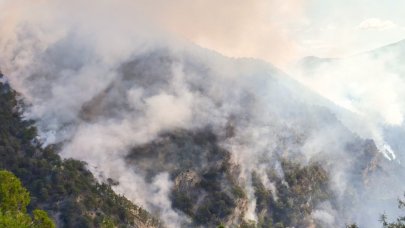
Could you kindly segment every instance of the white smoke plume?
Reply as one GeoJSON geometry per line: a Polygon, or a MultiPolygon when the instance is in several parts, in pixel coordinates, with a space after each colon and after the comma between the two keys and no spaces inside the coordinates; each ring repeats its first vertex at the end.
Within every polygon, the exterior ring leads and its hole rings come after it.
{"type": "MultiPolygon", "coordinates": [[[[124,158],[132,147],[152,141],[161,132],[178,129],[196,129],[210,125],[220,133],[232,118],[236,129],[236,136],[221,143],[232,152],[232,159],[241,165],[241,182],[246,183],[252,208],[247,215],[249,219],[255,219],[255,200],[250,180],[252,171],[256,170],[268,189],[274,188],[265,171],[269,164],[273,165],[282,179],[283,173],[278,163],[266,163],[276,154],[297,154],[303,164],[315,159],[326,159],[325,166],[330,171],[337,198],[342,197],[354,182],[350,177],[350,173],[358,158],[344,147],[356,137],[374,139],[382,147],[387,144],[384,134],[386,124],[402,126],[404,106],[401,102],[403,80],[398,73],[387,74],[387,62],[360,62],[364,71],[358,72],[358,62],[351,64],[344,62],[337,66],[322,68],[308,78],[299,73],[297,78],[317,94],[283,74],[267,63],[249,59],[230,59],[173,37],[162,30],[175,31],[200,44],[233,56],[256,56],[282,63],[294,50],[282,52],[276,48],[293,46],[293,39],[288,39],[277,22],[255,34],[243,29],[247,36],[241,36],[236,26],[241,23],[248,28],[263,23],[263,5],[284,6],[285,11],[275,6],[275,14],[300,15],[303,1],[236,1],[197,1],[195,6],[188,1],[178,0],[169,4],[164,1],[84,1],[40,0],[36,1],[4,0],[0,2],[0,68],[15,89],[21,93],[27,104],[25,117],[36,120],[45,144],[63,143],[61,155],[86,161],[94,174],[102,180],[112,178],[120,183],[115,190],[160,216],[168,227],[177,227],[190,221],[186,216],[172,209],[169,194],[173,184],[167,173],[160,173],[150,181],[146,181],[141,171],[125,162],[124,158]],[[238,51],[231,48],[233,43],[261,43],[263,37],[275,44],[260,50],[248,45],[238,51]],[[207,21],[203,20],[206,12],[212,12],[214,16],[207,21]],[[217,33],[224,27],[231,27],[228,34],[217,33]],[[240,6],[221,11],[232,4],[240,6]],[[192,21],[186,19],[194,15],[192,21]]],[[[394,179],[405,175],[403,171],[387,177],[377,177],[372,187],[385,180],[395,186],[389,193],[373,192],[355,207],[366,211],[353,219],[361,224],[370,225],[369,216],[377,218],[379,212],[390,211],[390,207],[376,203],[368,198],[396,198],[405,187],[403,183],[394,179]]],[[[331,226],[340,225],[338,219],[347,218],[326,206],[319,209],[312,216],[331,226]]],[[[394,61],[387,61],[394,66],[400,66],[394,61]]],[[[393,155],[385,154],[395,161],[393,155]]]]}

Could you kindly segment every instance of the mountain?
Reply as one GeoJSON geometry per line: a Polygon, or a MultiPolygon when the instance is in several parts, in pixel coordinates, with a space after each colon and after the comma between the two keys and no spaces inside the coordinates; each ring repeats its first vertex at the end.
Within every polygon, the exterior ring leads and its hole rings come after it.
{"type": "MultiPolygon", "coordinates": [[[[313,74],[313,71],[318,69],[324,65],[331,65],[338,64],[343,61],[350,61],[355,62],[362,58],[373,59],[385,61],[394,61],[386,67],[398,70],[400,69],[396,61],[403,59],[405,55],[405,40],[400,40],[400,41],[380,47],[367,51],[363,52],[350,56],[338,58],[326,58],[314,56],[308,56],[301,59],[295,63],[297,68],[301,68],[301,70],[311,71],[313,74]]],[[[403,74],[404,72],[403,70],[399,73],[403,74]]]]}
{"type": "MultiPolygon", "coordinates": [[[[101,183],[110,183],[112,189],[147,208],[150,213],[162,219],[164,225],[170,227],[216,226],[222,224],[229,226],[251,226],[255,224],[260,227],[282,226],[307,227],[339,227],[351,222],[372,227],[378,224],[378,216],[381,211],[390,211],[403,186],[400,178],[402,165],[386,160],[373,140],[361,137],[342,121],[340,113],[344,113],[355,120],[355,115],[341,110],[339,106],[315,93],[267,63],[250,59],[229,59],[212,52],[193,47],[176,50],[165,48],[156,48],[134,55],[109,71],[101,73],[108,77],[100,80],[98,74],[82,75],[80,68],[70,77],[63,77],[58,69],[71,67],[52,54],[63,52],[63,43],[48,50],[46,63],[49,71],[40,72],[46,80],[41,80],[34,74],[22,82],[31,83],[26,96],[35,98],[25,108],[25,116],[35,119],[43,143],[56,143],[63,157],[83,160],[101,183]],[[390,191],[382,192],[376,189],[383,183],[390,183],[393,187],[390,191]],[[81,90],[90,81],[96,84],[91,89],[81,90]],[[47,87],[55,88],[47,94],[47,87]]],[[[77,171],[83,168],[74,166],[77,171]]]]}
{"type": "Polygon", "coordinates": [[[284,73],[267,62],[254,59],[230,58],[183,41],[152,33],[153,39],[139,31],[145,25],[118,26],[106,19],[103,12],[101,22],[68,20],[67,26],[54,26],[65,30],[44,36],[44,28],[29,23],[1,43],[0,67],[8,80],[2,80],[2,150],[2,169],[10,170],[21,179],[33,196],[32,207],[47,210],[61,227],[99,227],[105,220],[124,227],[217,227],[341,227],[353,222],[365,227],[377,227],[379,214],[385,211],[395,216],[399,213],[393,205],[404,189],[404,167],[400,161],[402,154],[387,138],[384,130],[402,121],[401,80],[389,73],[380,59],[356,57],[354,61],[310,58],[304,61],[308,66],[301,77],[284,73]]]}
{"type": "Polygon", "coordinates": [[[380,47],[369,51],[365,53],[362,53],[359,55],[364,54],[369,54],[377,56],[377,57],[383,54],[390,53],[397,55],[396,57],[402,57],[405,53],[405,39],[397,42],[380,47]]]}

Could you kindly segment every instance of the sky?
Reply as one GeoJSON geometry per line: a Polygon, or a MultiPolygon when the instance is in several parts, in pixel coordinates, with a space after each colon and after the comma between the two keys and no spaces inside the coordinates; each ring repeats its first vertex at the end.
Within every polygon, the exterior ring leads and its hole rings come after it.
{"type": "Polygon", "coordinates": [[[198,0],[194,1],[176,0],[175,3],[161,4],[163,20],[169,29],[204,47],[215,50],[230,57],[250,57],[263,59],[281,67],[305,56],[334,57],[343,57],[393,43],[405,38],[405,17],[401,9],[405,9],[405,1],[397,0],[338,0],[256,0],[248,1],[236,0],[232,1],[228,0],[217,1],[211,0],[198,0]]]}
{"type": "MultiPolygon", "coordinates": [[[[124,4],[128,13],[121,13],[122,22],[134,17],[129,15],[142,15],[147,17],[149,25],[152,21],[171,33],[189,40],[203,47],[214,50],[230,57],[249,57],[262,59],[284,69],[290,64],[306,56],[333,57],[342,57],[372,49],[405,39],[405,18],[404,14],[405,0],[254,0],[170,0],[135,0],[129,1],[119,0],[110,7],[106,7],[105,22],[108,23],[109,15],[115,15],[110,9],[116,10],[124,4]]],[[[36,12],[34,6],[47,3],[58,5],[57,1],[43,0],[35,0],[30,3],[29,11],[22,14],[31,14],[42,15],[44,12],[36,12]]],[[[89,19],[85,11],[91,7],[85,6],[82,1],[75,1],[69,5],[83,7],[81,11],[72,11],[77,17],[85,20],[89,19]]],[[[8,21],[18,13],[19,7],[11,7],[15,11],[9,11],[4,15],[0,15],[0,19],[8,21]]],[[[20,0],[12,1],[0,0],[0,6],[28,4],[20,0]]],[[[109,4],[108,0],[100,1],[100,7],[109,4]]],[[[112,32],[106,31],[110,37],[112,32]]],[[[5,30],[7,26],[0,29],[5,30]]]]}
{"type": "Polygon", "coordinates": [[[397,0],[389,0],[385,1],[375,0],[341,0],[337,1],[329,0],[311,0],[306,10],[307,24],[302,27],[298,30],[299,42],[304,54],[327,57],[338,57],[345,56],[369,50],[405,39],[405,18],[404,13],[405,5],[405,1],[397,0]]]}

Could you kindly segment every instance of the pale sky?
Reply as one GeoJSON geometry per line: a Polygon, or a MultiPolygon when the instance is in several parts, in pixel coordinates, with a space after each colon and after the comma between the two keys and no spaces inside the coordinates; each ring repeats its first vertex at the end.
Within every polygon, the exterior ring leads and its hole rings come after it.
{"type": "MultiPolygon", "coordinates": [[[[179,35],[203,47],[212,49],[230,57],[251,57],[265,60],[277,66],[282,67],[303,57],[311,55],[322,57],[340,57],[354,54],[405,39],[405,0],[191,0],[130,0],[110,1],[104,0],[99,3],[100,7],[113,5],[106,8],[105,13],[106,24],[113,17],[118,21],[114,13],[120,11],[120,16],[127,14],[130,19],[125,21],[137,21],[131,16],[141,14],[171,32],[179,35]]],[[[0,8],[4,9],[0,19],[11,25],[15,18],[13,8],[17,13],[20,5],[25,5],[28,11],[20,14],[26,17],[30,13],[40,17],[44,12],[35,12],[34,5],[58,2],[55,7],[59,6],[58,10],[67,11],[63,5],[72,5],[80,10],[73,11],[76,17],[82,10],[83,22],[91,23],[91,15],[88,11],[95,11],[94,7],[83,7],[83,1],[72,0],[65,4],[61,1],[45,0],[32,1],[29,7],[26,0],[0,0],[0,8]]],[[[8,26],[3,26],[0,30],[7,30],[8,26]]]]}
{"type": "Polygon", "coordinates": [[[315,55],[329,57],[342,56],[353,54],[395,42],[405,38],[405,1],[401,0],[333,0],[310,0],[306,11],[307,25],[298,28],[296,33],[299,37],[300,46],[305,54],[315,55]]]}
{"type": "Polygon", "coordinates": [[[157,12],[164,11],[159,15],[165,15],[164,22],[168,24],[171,29],[200,45],[233,57],[251,57],[263,59],[278,66],[282,66],[308,55],[324,57],[340,57],[354,54],[398,41],[405,38],[405,0],[265,0],[197,0],[193,1],[183,0],[174,0],[160,8],[157,12]]]}

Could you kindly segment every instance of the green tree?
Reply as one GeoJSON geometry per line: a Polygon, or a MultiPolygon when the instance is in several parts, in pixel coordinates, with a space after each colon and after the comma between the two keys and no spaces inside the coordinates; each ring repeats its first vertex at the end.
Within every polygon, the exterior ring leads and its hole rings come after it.
{"type": "Polygon", "coordinates": [[[24,213],[26,212],[26,208],[30,201],[30,197],[28,192],[22,185],[19,179],[10,172],[6,171],[0,171],[0,210],[3,212],[15,212],[20,211],[24,213]]]}
{"type": "Polygon", "coordinates": [[[50,219],[48,215],[45,211],[37,209],[33,211],[33,220],[27,212],[26,208],[30,201],[30,197],[28,192],[22,185],[20,180],[10,172],[6,171],[0,171],[0,227],[15,228],[55,228],[54,222],[50,219]]]}
{"type": "Polygon", "coordinates": [[[102,226],[100,227],[105,228],[114,228],[115,226],[115,225],[112,219],[110,218],[104,218],[102,224],[102,226]]]}
{"type": "Polygon", "coordinates": [[[33,211],[33,215],[34,217],[33,221],[34,227],[41,228],[54,228],[55,226],[54,222],[51,220],[46,212],[42,210],[37,209],[33,211]]]}
{"type": "Polygon", "coordinates": [[[32,222],[30,216],[26,214],[19,212],[1,212],[0,210],[0,227],[5,228],[28,228],[31,226],[32,222]]]}

